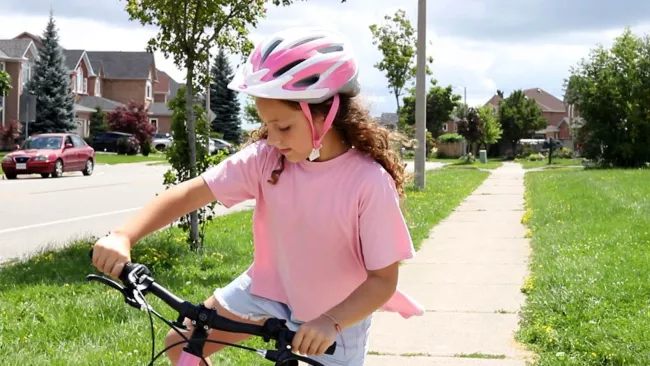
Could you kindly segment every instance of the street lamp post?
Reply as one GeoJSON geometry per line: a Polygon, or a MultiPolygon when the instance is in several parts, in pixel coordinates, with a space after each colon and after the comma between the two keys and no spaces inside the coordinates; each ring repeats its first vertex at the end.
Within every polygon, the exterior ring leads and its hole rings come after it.
{"type": "Polygon", "coordinates": [[[418,0],[418,17],[417,40],[417,61],[416,84],[416,137],[418,144],[415,153],[415,164],[414,168],[415,174],[415,184],[417,188],[422,189],[425,187],[425,172],[426,146],[426,92],[425,88],[426,76],[426,0],[418,0]]]}

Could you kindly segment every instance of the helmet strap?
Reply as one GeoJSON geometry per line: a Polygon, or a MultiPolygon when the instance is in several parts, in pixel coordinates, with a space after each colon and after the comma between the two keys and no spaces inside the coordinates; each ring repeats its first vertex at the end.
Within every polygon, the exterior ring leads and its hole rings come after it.
{"type": "Polygon", "coordinates": [[[321,136],[317,138],[317,133],[308,103],[304,102],[299,103],[302,110],[310,125],[312,132],[312,138],[313,148],[309,158],[310,161],[314,161],[320,157],[320,150],[322,146],[321,143],[325,135],[332,126],[339,108],[340,100],[339,95],[335,94],[330,110],[327,115],[324,122],[321,136]]]}

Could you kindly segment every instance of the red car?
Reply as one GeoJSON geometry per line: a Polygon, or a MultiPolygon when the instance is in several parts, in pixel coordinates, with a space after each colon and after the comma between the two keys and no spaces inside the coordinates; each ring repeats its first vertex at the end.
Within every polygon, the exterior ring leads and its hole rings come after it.
{"type": "Polygon", "coordinates": [[[2,160],[2,169],[7,179],[13,179],[22,174],[41,174],[42,178],[53,177],[61,177],[63,172],[80,171],[87,176],[93,173],[95,162],[95,152],[78,134],[66,133],[50,133],[30,136],[18,149],[6,155],[2,160]]]}

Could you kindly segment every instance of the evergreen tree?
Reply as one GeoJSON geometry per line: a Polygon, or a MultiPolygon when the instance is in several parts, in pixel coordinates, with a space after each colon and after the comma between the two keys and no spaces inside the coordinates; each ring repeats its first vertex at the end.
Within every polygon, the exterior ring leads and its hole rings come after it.
{"type": "Polygon", "coordinates": [[[97,106],[96,111],[91,114],[90,119],[90,135],[107,131],[109,128],[107,121],[106,114],[101,106],[97,106]]]}
{"type": "Polygon", "coordinates": [[[210,109],[216,114],[216,118],[212,121],[211,126],[212,131],[220,133],[224,136],[224,139],[235,143],[239,143],[241,139],[241,134],[240,107],[236,92],[227,88],[228,83],[230,82],[233,76],[233,71],[229,63],[226,54],[221,48],[211,69],[210,102],[210,109]]]}
{"type": "Polygon", "coordinates": [[[36,96],[36,107],[37,111],[35,121],[29,125],[29,134],[67,132],[72,131],[77,127],[74,118],[74,95],[70,87],[70,79],[69,72],[64,63],[64,57],[59,43],[59,39],[52,12],[50,12],[50,18],[43,36],[43,48],[39,50],[39,58],[35,64],[33,77],[27,88],[36,96]]]}

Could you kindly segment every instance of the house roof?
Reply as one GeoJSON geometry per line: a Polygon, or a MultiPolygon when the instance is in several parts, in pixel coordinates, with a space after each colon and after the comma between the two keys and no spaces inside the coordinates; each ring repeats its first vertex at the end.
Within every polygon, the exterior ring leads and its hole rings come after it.
{"type": "Polygon", "coordinates": [[[492,105],[496,107],[500,106],[499,105],[499,102],[504,98],[501,98],[498,94],[494,94],[485,104],[486,105],[492,105]]]}
{"type": "Polygon", "coordinates": [[[103,51],[86,51],[92,65],[99,63],[103,65],[105,77],[113,79],[148,79],[152,63],[155,63],[153,54],[148,52],[103,51]]]}
{"type": "Polygon", "coordinates": [[[43,47],[43,41],[42,37],[33,34],[29,32],[22,32],[22,33],[15,37],[13,38],[16,39],[23,39],[26,37],[30,39],[35,42],[36,47],[43,47]]]}
{"type": "Polygon", "coordinates": [[[26,39],[14,39],[8,40],[0,40],[0,50],[5,58],[23,58],[28,49],[33,45],[33,41],[26,39]]]}
{"type": "Polygon", "coordinates": [[[170,116],[172,115],[172,111],[167,107],[167,103],[159,102],[154,102],[156,103],[151,103],[148,108],[148,114],[152,115],[161,116],[170,116]]]}
{"type": "MultiPolygon", "coordinates": [[[[540,88],[530,88],[530,89],[521,90],[525,96],[536,101],[538,105],[539,105],[543,112],[565,112],[566,110],[565,103],[558,98],[540,88]]],[[[484,105],[491,105],[498,107],[499,103],[502,99],[498,94],[494,94],[484,105]]]]}
{"type": "Polygon", "coordinates": [[[539,104],[543,111],[548,112],[565,112],[566,110],[565,103],[558,98],[540,88],[532,88],[530,89],[523,90],[523,93],[528,97],[535,100],[539,104]]]}
{"type": "Polygon", "coordinates": [[[66,66],[68,70],[75,70],[76,67],[84,52],[84,50],[63,50],[63,53],[65,57],[65,66],[66,66]]]}
{"type": "Polygon", "coordinates": [[[76,104],[89,108],[96,109],[99,105],[104,110],[108,111],[112,111],[119,107],[126,107],[125,105],[119,102],[97,96],[81,95],[76,104]]]}

